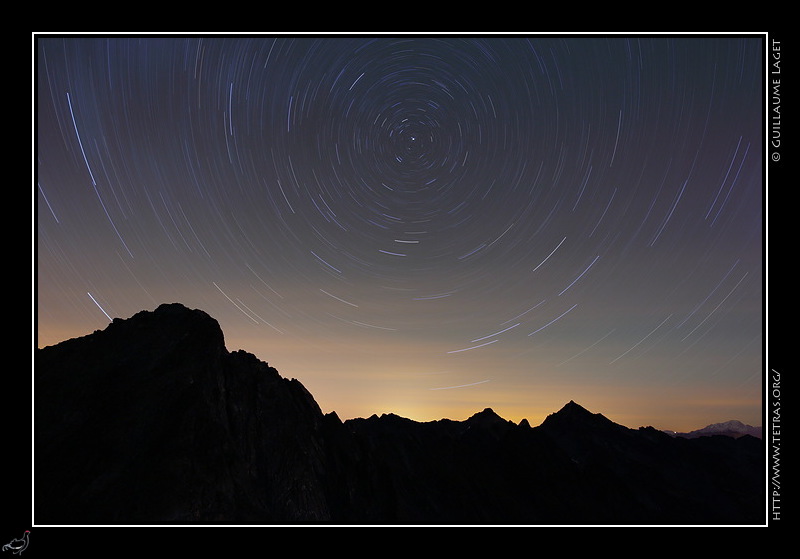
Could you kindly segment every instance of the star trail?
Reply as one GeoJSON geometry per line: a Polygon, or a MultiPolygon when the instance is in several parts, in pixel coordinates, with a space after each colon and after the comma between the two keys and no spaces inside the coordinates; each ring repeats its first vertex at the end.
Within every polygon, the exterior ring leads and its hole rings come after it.
{"type": "Polygon", "coordinates": [[[689,430],[733,418],[761,426],[764,245],[764,36],[228,35],[41,35],[34,38],[34,157],[35,343],[41,347],[102,329],[113,320],[172,301],[203,310],[219,321],[229,350],[244,349],[305,385],[323,409],[344,419],[391,412],[420,421],[465,418],[487,407],[513,422],[526,417],[534,425],[571,399],[624,425],[689,430]]]}

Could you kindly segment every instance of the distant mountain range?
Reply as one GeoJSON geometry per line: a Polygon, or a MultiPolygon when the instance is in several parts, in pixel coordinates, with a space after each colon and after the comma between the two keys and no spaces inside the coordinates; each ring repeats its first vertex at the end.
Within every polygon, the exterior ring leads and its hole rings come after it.
{"type": "Polygon", "coordinates": [[[764,446],[755,436],[672,436],[651,427],[626,428],[571,401],[537,427],[507,421],[488,408],[463,421],[417,422],[391,414],[341,421],[335,413],[323,414],[312,396],[298,380],[282,378],[278,371],[245,351],[227,351],[219,324],[205,312],[167,303],[124,320],[116,318],[106,329],[36,351],[34,373],[34,522],[41,525],[236,524],[435,525],[636,525],[761,524],[765,521],[764,446]]]}
{"type": "Polygon", "coordinates": [[[676,437],[692,438],[706,436],[722,435],[737,438],[746,435],[762,438],[762,427],[756,427],[745,424],[737,420],[730,420],[725,422],[712,424],[702,428],[686,433],[670,431],[664,431],[676,437]]]}

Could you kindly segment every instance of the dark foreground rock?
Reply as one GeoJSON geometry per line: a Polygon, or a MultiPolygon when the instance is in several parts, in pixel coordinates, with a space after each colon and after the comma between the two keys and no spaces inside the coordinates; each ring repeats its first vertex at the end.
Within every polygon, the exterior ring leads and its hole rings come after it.
{"type": "Polygon", "coordinates": [[[416,422],[390,414],[343,422],[333,413],[325,415],[299,381],[285,379],[273,368],[244,351],[227,351],[219,324],[204,312],[171,303],[124,320],[115,319],[105,330],[36,351],[34,376],[34,521],[37,525],[140,524],[759,524],[765,521],[763,442],[751,436],[675,438],[651,428],[628,429],[571,402],[537,427],[505,421],[488,408],[465,421],[416,422]]]}

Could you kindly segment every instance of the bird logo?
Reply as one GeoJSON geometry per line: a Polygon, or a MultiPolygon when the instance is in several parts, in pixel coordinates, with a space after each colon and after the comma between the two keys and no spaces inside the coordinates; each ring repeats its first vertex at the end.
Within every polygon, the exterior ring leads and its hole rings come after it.
{"type": "Polygon", "coordinates": [[[14,539],[10,542],[2,546],[3,551],[12,551],[13,554],[20,554],[28,547],[30,530],[25,530],[24,536],[20,539],[14,539]]]}

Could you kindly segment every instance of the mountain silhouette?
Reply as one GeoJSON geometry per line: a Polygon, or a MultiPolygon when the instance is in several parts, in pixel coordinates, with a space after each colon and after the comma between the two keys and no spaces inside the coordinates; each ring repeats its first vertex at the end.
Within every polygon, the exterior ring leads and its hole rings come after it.
{"type": "Polygon", "coordinates": [[[488,407],[461,422],[447,419],[421,423],[392,414],[341,421],[335,412],[324,414],[304,386],[242,350],[228,352],[220,325],[206,313],[177,304],[165,304],[127,319],[116,319],[104,330],[36,350],[34,374],[34,523],[63,525],[228,524],[461,525],[465,524],[536,525],[565,524],[760,524],[765,520],[763,442],[751,436],[674,437],[649,427],[630,430],[571,401],[537,427],[505,420],[488,407]]]}
{"type": "Polygon", "coordinates": [[[756,427],[745,424],[737,420],[731,420],[723,422],[711,424],[699,429],[688,432],[668,432],[672,435],[687,438],[691,438],[704,436],[723,435],[736,438],[746,435],[762,438],[762,428],[757,426],[756,427]]]}

